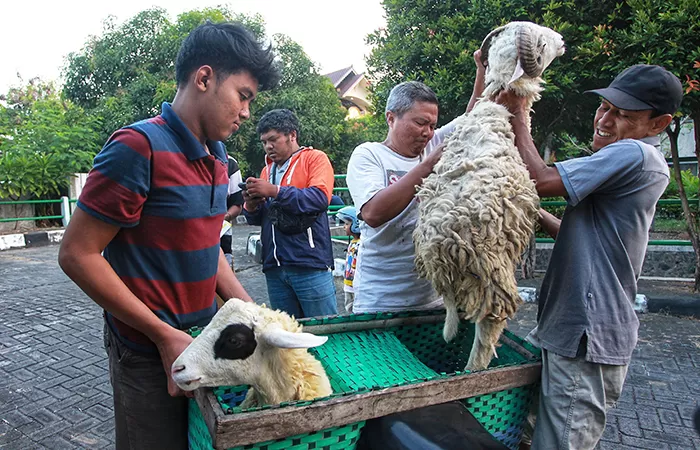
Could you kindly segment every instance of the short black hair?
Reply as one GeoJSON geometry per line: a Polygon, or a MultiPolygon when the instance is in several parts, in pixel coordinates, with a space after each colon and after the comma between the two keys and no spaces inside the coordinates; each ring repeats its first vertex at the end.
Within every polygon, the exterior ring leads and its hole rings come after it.
{"type": "Polygon", "coordinates": [[[259,121],[256,130],[259,136],[271,130],[274,130],[282,133],[288,136],[293,130],[297,135],[297,140],[299,133],[299,121],[295,114],[290,109],[274,109],[264,114],[259,121]]]}
{"type": "Polygon", "coordinates": [[[279,70],[275,63],[271,45],[264,49],[261,44],[246,27],[239,23],[213,23],[208,21],[193,30],[182,43],[176,59],[176,79],[178,87],[186,84],[193,71],[204,65],[210,65],[217,75],[217,79],[244,71],[248,71],[258,82],[260,91],[268,90],[277,86],[280,78],[279,70]]]}

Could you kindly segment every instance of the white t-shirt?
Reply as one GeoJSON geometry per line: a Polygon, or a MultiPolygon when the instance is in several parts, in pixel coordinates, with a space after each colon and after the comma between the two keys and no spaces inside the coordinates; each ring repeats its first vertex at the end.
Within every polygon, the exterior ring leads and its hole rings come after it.
{"type": "MultiPolygon", "coordinates": [[[[376,228],[371,227],[364,222],[360,222],[361,239],[354,281],[355,286],[353,313],[435,308],[442,306],[442,301],[427,280],[418,277],[414,264],[415,250],[412,235],[419,217],[418,204],[416,198],[395,218],[376,228]]],[[[416,166],[454,130],[455,120],[435,131],[433,137],[426,147],[422,156],[411,158],[400,155],[381,143],[370,142],[359,145],[353,152],[348,164],[346,181],[355,206],[359,211],[376,193],[394,183],[416,166]]]]}
{"type": "MultiPolygon", "coordinates": [[[[228,167],[229,183],[227,191],[227,208],[230,207],[228,200],[228,197],[236,195],[238,199],[234,204],[242,204],[242,189],[238,186],[243,180],[237,161],[228,154],[228,167]]],[[[224,235],[232,236],[232,228],[229,226],[225,232],[224,235]]]]}

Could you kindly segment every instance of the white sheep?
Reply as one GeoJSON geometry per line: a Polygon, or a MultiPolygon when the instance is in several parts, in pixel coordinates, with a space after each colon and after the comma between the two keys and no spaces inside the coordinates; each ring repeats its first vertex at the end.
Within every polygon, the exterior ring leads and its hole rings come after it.
{"type": "Polygon", "coordinates": [[[437,292],[443,296],[447,313],[443,336],[449,342],[458,332],[459,319],[458,310],[463,311],[468,319],[476,322],[476,333],[466,370],[478,370],[486,368],[496,353],[496,345],[508,318],[512,317],[520,304],[515,277],[515,267],[531,238],[539,203],[538,195],[514,143],[514,137],[506,108],[490,100],[502,89],[510,89],[527,98],[530,106],[539,99],[543,81],[539,76],[555,57],[563,54],[564,44],[560,35],[549,29],[527,22],[513,22],[490,33],[482,44],[482,61],[486,62],[485,89],[482,98],[470,113],[460,117],[453,133],[447,139],[443,156],[418,190],[420,218],[413,235],[416,247],[416,267],[419,274],[431,281],[437,292]]]}
{"type": "Polygon", "coordinates": [[[202,332],[172,364],[172,377],[181,389],[190,391],[198,388],[247,384],[251,386],[241,407],[250,407],[296,400],[306,400],[330,395],[332,391],[329,380],[321,364],[307,349],[321,345],[327,341],[327,337],[302,332],[302,326],[286,313],[237,299],[231,299],[225,303],[202,332]]]}

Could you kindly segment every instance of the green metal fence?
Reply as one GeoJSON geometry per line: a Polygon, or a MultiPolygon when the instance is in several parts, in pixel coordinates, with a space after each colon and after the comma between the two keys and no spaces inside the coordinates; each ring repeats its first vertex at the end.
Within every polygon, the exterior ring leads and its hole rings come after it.
{"type": "MultiPolygon", "coordinates": [[[[0,222],[31,221],[40,220],[61,219],[66,227],[70,219],[71,205],[77,203],[77,199],[70,199],[67,197],[62,197],[61,199],[47,200],[0,201],[0,205],[46,204],[61,204],[61,215],[51,215],[27,217],[5,218],[0,218],[0,222]]],[[[688,246],[692,245],[689,240],[650,240],[648,245],[657,245],[688,246]]],[[[658,201],[657,205],[662,206],[679,206],[682,204],[680,199],[662,199],[658,201]]],[[[567,205],[567,201],[541,201],[541,207],[562,207],[567,205]]],[[[343,205],[333,205],[328,207],[330,216],[335,215],[339,209],[343,208],[343,205]]],[[[349,192],[349,188],[345,186],[340,186],[333,189],[333,193],[345,193],[349,192]]],[[[554,243],[554,239],[550,238],[537,238],[536,243],[554,243]]],[[[345,181],[347,174],[339,174],[334,176],[337,181],[345,181]]],[[[700,206],[700,199],[689,199],[689,203],[698,203],[700,206]]],[[[342,235],[333,239],[345,239],[342,235]]]]}
{"type": "MultiPolygon", "coordinates": [[[[650,240],[648,245],[663,246],[692,246],[692,243],[688,240],[650,240]]],[[[539,204],[544,208],[551,207],[563,207],[569,204],[565,201],[557,200],[552,200],[550,201],[543,201],[539,204]]],[[[681,206],[682,203],[680,199],[660,199],[657,204],[660,206],[681,206]]],[[[553,243],[556,241],[551,238],[536,238],[536,243],[553,243]]],[[[328,208],[332,212],[328,215],[332,215],[343,206],[333,206],[328,208]]],[[[333,190],[335,192],[348,192],[348,187],[338,187],[333,190]]],[[[346,180],[346,174],[341,174],[339,175],[334,175],[336,180],[346,180]]],[[[700,199],[688,199],[690,204],[696,203],[700,205],[700,199]]],[[[347,237],[343,236],[334,236],[333,239],[343,240],[347,240],[347,237]]]]}
{"type": "MultiPolygon", "coordinates": [[[[6,218],[0,218],[0,222],[30,221],[38,220],[51,219],[63,219],[67,216],[63,211],[61,215],[52,215],[38,216],[28,217],[6,218]]],[[[65,201],[61,199],[55,200],[31,200],[9,201],[0,201],[0,205],[9,205],[40,204],[61,204],[65,201]]]]}

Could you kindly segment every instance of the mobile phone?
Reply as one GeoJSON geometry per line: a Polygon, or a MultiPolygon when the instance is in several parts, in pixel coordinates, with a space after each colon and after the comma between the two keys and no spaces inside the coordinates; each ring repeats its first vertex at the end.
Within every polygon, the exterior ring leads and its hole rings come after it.
{"type": "Polygon", "coordinates": [[[240,182],[239,184],[238,182],[238,187],[242,190],[247,190],[247,184],[244,182],[240,182]]]}

